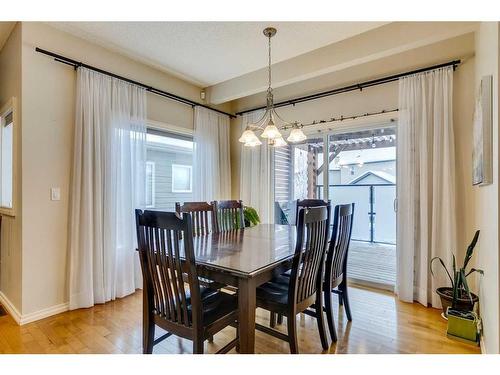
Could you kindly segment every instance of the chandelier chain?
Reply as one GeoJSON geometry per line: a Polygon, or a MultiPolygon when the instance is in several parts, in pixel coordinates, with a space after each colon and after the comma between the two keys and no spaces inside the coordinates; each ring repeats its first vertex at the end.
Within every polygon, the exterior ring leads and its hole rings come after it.
{"type": "Polygon", "coordinates": [[[271,35],[269,35],[268,38],[268,91],[270,92],[272,91],[271,84],[272,80],[271,73],[271,35]]]}

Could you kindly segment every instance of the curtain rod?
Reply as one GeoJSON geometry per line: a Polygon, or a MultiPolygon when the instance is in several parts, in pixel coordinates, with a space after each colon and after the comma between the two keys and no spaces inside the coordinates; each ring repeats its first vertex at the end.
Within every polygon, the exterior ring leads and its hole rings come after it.
{"type": "Polygon", "coordinates": [[[83,67],[100,73],[105,75],[110,76],[141,87],[152,93],[178,102],[193,107],[198,106],[209,109],[228,116],[231,118],[236,118],[235,114],[231,114],[191,100],[153,87],[110,72],[72,59],[40,48],[36,47],[34,51],[53,57],[55,61],[72,66],[76,69],[79,67],[83,67]]]}
{"type": "MultiPolygon", "coordinates": [[[[461,62],[461,60],[454,60],[441,64],[418,69],[376,79],[358,83],[347,86],[296,98],[282,101],[274,104],[275,108],[283,107],[292,105],[325,97],[358,90],[360,91],[364,88],[397,81],[399,78],[414,74],[420,73],[448,66],[453,66],[454,71],[461,62]]],[[[267,107],[265,106],[262,106],[238,112],[235,114],[240,116],[244,114],[264,109],[267,107]]]]}

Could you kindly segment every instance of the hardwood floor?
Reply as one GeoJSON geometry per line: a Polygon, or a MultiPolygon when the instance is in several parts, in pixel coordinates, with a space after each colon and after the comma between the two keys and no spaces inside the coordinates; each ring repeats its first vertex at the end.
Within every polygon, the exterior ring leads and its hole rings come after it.
{"type": "MultiPolygon", "coordinates": [[[[397,301],[392,294],[356,287],[352,287],[350,291],[353,319],[353,323],[348,323],[343,311],[339,312],[336,303],[335,310],[336,324],[338,328],[338,343],[330,346],[328,353],[480,353],[479,348],[448,339],[446,335],[446,323],[440,316],[440,311],[415,304],[408,304],[397,301]]],[[[141,310],[142,296],[140,291],[131,296],[89,309],[82,309],[64,313],[19,327],[10,316],[0,317],[0,353],[142,353],[141,329],[142,319],[141,310]]],[[[301,353],[322,353],[315,319],[301,314],[298,325],[299,349],[301,353]]],[[[289,344],[260,332],[256,332],[256,353],[289,353],[289,344]]],[[[191,353],[192,348],[191,342],[172,336],[155,347],[154,353],[191,353]]],[[[227,328],[214,337],[214,343],[205,343],[205,351],[211,354],[235,337],[235,328],[227,328]]],[[[262,324],[268,324],[269,314],[261,310],[257,310],[257,321],[262,324]]],[[[286,323],[279,326],[280,331],[286,329],[286,323]]]]}

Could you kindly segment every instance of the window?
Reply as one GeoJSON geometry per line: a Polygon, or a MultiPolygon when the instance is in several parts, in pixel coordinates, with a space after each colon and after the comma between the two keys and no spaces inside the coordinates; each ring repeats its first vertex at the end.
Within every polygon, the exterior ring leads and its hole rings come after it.
{"type": "Polygon", "coordinates": [[[193,154],[194,145],[192,136],[175,132],[166,131],[149,128],[147,136],[147,156],[146,177],[147,181],[146,190],[146,204],[148,208],[152,208],[163,211],[175,211],[175,202],[184,202],[193,200],[192,187],[192,176],[193,154]]]}
{"type": "Polygon", "coordinates": [[[172,191],[176,193],[192,193],[192,166],[186,165],[182,165],[172,164],[172,191]]]}
{"type": "Polygon", "coordinates": [[[146,164],[146,208],[154,208],[155,206],[155,162],[151,161],[147,161],[146,164]]]}
{"type": "Polygon", "coordinates": [[[0,195],[0,208],[7,213],[12,213],[13,205],[13,180],[14,130],[14,100],[12,100],[0,111],[0,195]]]}

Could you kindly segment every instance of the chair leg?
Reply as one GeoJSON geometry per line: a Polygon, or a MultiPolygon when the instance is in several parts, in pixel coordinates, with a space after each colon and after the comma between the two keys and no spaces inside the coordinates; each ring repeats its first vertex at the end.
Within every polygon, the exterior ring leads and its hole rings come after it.
{"type": "Polygon", "coordinates": [[[283,324],[283,316],[282,314],[278,314],[277,321],[277,323],[278,325],[283,324]]]}
{"type": "Polygon", "coordinates": [[[204,352],[204,341],[196,338],[193,341],[193,354],[203,354],[204,352]]]}
{"type": "Polygon", "coordinates": [[[348,321],[352,321],[352,315],[351,313],[349,300],[348,293],[348,289],[347,284],[348,283],[344,282],[339,285],[341,291],[342,297],[343,302],[344,300],[344,306],[346,314],[348,321]]]}
{"type": "Polygon", "coordinates": [[[287,327],[289,340],[290,350],[292,354],[299,354],[298,346],[296,320],[296,316],[287,316],[287,327]]]}
{"type": "Polygon", "coordinates": [[[324,293],[325,307],[327,319],[328,327],[329,328],[330,336],[333,342],[337,342],[337,337],[336,330],[334,322],[333,309],[332,302],[333,304],[332,297],[332,292],[327,290],[324,293]]]}
{"type": "Polygon", "coordinates": [[[237,323],[236,331],[236,335],[238,339],[238,341],[236,345],[235,350],[238,353],[240,353],[240,342],[239,338],[240,340],[239,329],[239,324],[237,323]]]}
{"type": "Polygon", "coordinates": [[[276,322],[276,313],[274,312],[270,312],[270,326],[271,328],[275,328],[276,322]]]}
{"type": "Polygon", "coordinates": [[[152,321],[148,319],[144,319],[143,324],[143,354],[152,354],[153,350],[153,346],[155,330],[155,325],[152,321]]]}
{"type": "Polygon", "coordinates": [[[239,323],[236,327],[236,337],[238,338],[238,342],[236,343],[236,347],[233,349],[237,351],[235,352],[238,353],[240,352],[240,327],[239,323]]]}
{"type": "Polygon", "coordinates": [[[326,333],[324,320],[323,313],[323,300],[322,293],[318,293],[318,295],[315,307],[316,312],[316,316],[321,343],[324,350],[327,350],[329,347],[326,333]]]}

